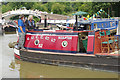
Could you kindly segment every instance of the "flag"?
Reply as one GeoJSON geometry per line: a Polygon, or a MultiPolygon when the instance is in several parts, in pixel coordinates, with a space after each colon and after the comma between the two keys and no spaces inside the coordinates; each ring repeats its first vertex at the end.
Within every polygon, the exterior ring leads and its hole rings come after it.
{"type": "Polygon", "coordinates": [[[91,16],[87,15],[87,19],[88,18],[91,16]]]}

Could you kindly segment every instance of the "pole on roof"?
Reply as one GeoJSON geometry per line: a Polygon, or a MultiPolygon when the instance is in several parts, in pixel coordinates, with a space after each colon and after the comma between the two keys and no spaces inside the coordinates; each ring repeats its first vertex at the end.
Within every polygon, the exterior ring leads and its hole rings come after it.
{"type": "Polygon", "coordinates": [[[47,15],[45,15],[44,24],[45,29],[47,26],[47,15]]]}
{"type": "Polygon", "coordinates": [[[74,30],[77,31],[78,29],[78,18],[77,20],[78,16],[76,15],[75,14],[76,23],[75,21],[75,26],[74,30]]]}

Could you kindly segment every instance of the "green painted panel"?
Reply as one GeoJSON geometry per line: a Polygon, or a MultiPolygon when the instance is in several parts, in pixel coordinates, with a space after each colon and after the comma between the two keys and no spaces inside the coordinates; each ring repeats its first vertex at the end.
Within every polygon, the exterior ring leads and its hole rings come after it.
{"type": "Polygon", "coordinates": [[[84,40],[82,40],[83,45],[86,51],[87,51],[87,43],[88,39],[84,40]]]}

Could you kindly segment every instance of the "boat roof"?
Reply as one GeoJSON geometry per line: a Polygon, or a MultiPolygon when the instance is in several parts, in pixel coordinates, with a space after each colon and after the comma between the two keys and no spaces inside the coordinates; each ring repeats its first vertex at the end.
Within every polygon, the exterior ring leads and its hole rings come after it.
{"type": "Polygon", "coordinates": [[[95,19],[90,21],[93,22],[103,22],[114,21],[118,21],[118,19],[108,19],[104,18],[106,19],[95,19]]]}
{"type": "Polygon", "coordinates": [[[91,24],[91,21],[85,20],[78,22],[78,24],[91,24]]]}
{"type": "Polygon", "coordinates": [[[108,22],[115,21],[119,21],[119,19],[108,19],[104,18],[106,19],[97,19],[85,20],[78,21],[78,24],[89,24],[99,22],[108,22]]]}

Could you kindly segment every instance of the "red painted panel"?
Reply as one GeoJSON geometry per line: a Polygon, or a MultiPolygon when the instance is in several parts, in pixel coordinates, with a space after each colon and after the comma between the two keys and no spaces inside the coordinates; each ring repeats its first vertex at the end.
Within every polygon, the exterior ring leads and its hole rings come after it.
{"type": "Polygon", "coordinates": [[[45,35],[43,34],[39,35],[41,34],[37,35],[27,34],[26,36],[25,47],[32,48],[43,49],[58,50],[73,51],[77,51],[78,36],[76,35],[71,36],[73,35],[70,36],[69,34],[69,36],[67,35],[58,35],[60,36],[56,35],[45,35]],[[35,40],[38,40],[39,42],[39,44],[37,45],[35,45],[35,40]]]}
{"type": "MultiPolygon", "coordinates": [[[[96,33],[95,31],[95,39],[94,50],[94,54],[99,53],[101,53],[101,40],[99,32],[101,31],[97,31],[96,33]]],[[[105,32],[105,36],[101,36],[104,37],[108,37],[106,34],[106,30],[101,30],[102,33],[104,31],[105,32]]],[[[104,40],[103,39],[103,41],[104,41],[104,40]]]]}
{"type": "Polygon", "coordinates": [[[14,56],[19,59],[20,59],[20,56],[14,53],[14,56]]]}
{"type": "Polygon", "coordinates": [[[95,39],[94,50],[94,54],[102,52],[101,51],[101,41],[99,33],[99,31],[97,32],[95,32],[95,39]]]}
{"type": "Polygon", "coordinates": [[[87,52],[92,52],[93,51],[94,39],[94,35],[90,35],[89,37],[88,35],[88,41],[87,52]]]}

